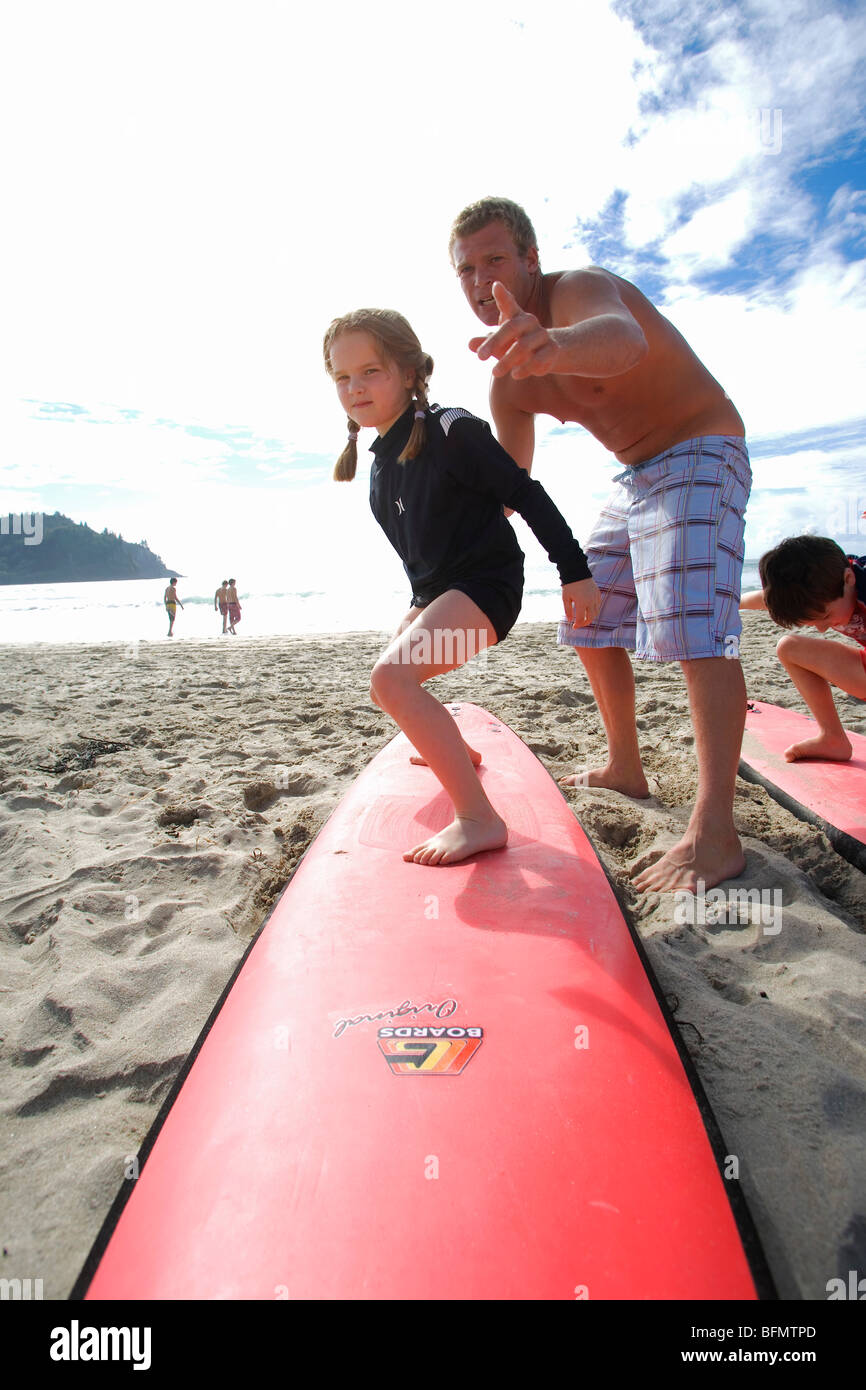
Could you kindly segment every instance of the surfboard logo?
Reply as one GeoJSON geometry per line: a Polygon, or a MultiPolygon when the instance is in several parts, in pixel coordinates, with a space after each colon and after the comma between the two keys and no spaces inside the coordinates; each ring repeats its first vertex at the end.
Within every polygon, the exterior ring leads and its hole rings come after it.
{"type": "Polygon", "coordinates": [[[482,1027],[429,1026],[425,1027],[389,1027],[380,1029],[378,1035],[379,1046],[393,1073],[399,1075],[457,1075],[464,1069],[483,1041],[482,1027]]]}

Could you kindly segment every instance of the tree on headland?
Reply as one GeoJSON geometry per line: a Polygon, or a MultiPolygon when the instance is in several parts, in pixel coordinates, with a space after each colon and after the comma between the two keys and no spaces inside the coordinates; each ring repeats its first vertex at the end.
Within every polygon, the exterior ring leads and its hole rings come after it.
{"type": "Polygon", "coordinates": [[[183,573],[177,567],[168,568],[159,556],[151,552],[144,540],[140,544],[128,543],[105,527],[100,534],[83,522],[76,522],[58,512],[42,515],[41,539],[38,543],[10,527],[9,534],[0,534],[0,584],[52,583],[152,578],[166,578],[183,573]]]}

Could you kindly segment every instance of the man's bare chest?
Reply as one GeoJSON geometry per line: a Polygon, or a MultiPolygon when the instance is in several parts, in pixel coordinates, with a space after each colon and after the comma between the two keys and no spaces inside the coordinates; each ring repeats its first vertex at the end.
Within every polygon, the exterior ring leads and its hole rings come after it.
{"type": "Polygon", "coordinates": [[[563,423],[572,422],[583,424],[590,429],[617,409],[617,400],[621,393],[613,382],[584,377],[547,375],[548,376],[515,380],[511,378],[505,384],[503,399],[506,407],[528,413],[550,415],[563,423]]]}

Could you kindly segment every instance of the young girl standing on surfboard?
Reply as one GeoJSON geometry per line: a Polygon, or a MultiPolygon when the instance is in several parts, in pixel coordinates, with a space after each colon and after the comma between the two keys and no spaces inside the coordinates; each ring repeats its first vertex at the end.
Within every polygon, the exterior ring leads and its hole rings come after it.
{"type": "Polygon", "coordinates": [[[487,424],[463,409],[427,405],[427,383],[434,366],[407,321],[395,311],[362,309],[333,321],[324,338],[324,361],[348,418],[349,438],[333,474],[341,482],[355,477],[359,428],[376,428],[369,492],[372,511],[402,560],[412,587],[411,607],[371,673],[371,698],[396,722],[442,783],[454,806],[454,820],[441,831],[403,853],[404,860],[431,865],[449,864],[506,844],[507,827],[488,800],[474,767],[481,757],[465,744],[451,715],[422,685],[433,677],[457,668],[477,652],[504,639],[519,615],[523,585],[523,555],[502,506],[522,515],[558,569],[566,617],[576,628],[593,620],[601,600],[580,546],[546,492],[498,445],[487,424]]]}

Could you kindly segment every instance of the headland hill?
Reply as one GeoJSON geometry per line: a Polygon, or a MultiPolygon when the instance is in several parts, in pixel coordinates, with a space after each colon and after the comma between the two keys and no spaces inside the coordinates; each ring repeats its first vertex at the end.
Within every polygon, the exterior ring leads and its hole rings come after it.
{"type": "Polygon", "coordinates": [[[180,570],[168,568],[160,557],[151,551],[145,541],[129,542],[106,528],[101,533],[60,513],[26,513],[0,515],[0,585],[46,584],[182,577],[180,570]]]}

